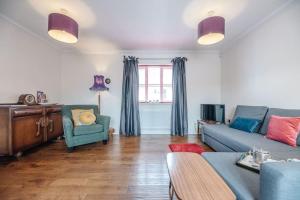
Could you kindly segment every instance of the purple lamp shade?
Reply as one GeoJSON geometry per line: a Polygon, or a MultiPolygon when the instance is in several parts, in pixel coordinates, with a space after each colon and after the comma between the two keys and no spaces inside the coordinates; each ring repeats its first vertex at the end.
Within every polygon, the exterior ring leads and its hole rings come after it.
{"type": "Polygon", "coordinates": [[[95,75],[94,78],[94,83],[92,87],[90,87],[90,90],[95,91],[104,91],[109,90],[109,88],[105,86],[104,77],[105,76],[99,75],[95,75]]]}
{"type": "Polygon", "coordinates": [[[198,43],[204,45],[209,45],[214,44],[224,39],[225,35],[225,20],[223,17],[217,16],[211,16],[213,17],[209,17],[201,21],[198,25],[198,43]]]}
{"type": "Polygon", "coordinates": [[[76,43],[78,40],[78,26],[77,22],[73,19],[63,14],[57,13],[50,13],[48,17],[48,34],[53,38],[59,41],[67,43],[76,43]]]}

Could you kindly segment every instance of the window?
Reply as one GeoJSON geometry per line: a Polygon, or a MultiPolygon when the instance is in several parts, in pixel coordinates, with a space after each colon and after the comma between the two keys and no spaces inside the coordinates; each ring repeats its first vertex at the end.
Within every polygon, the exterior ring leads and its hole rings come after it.
{"type": "Polygon", "coordinates": [[[139,101],[142,102],[172,102],[172,66],[170,65],[139,65],[139,101]]]}

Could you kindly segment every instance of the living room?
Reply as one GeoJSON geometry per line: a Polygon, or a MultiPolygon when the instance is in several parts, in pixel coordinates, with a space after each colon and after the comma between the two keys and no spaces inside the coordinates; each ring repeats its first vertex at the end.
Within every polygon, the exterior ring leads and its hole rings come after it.
{"type": "Polygon", "coordinates": [[[58,0],[0,0],[0,70],[0,178],[0,199],[225,199],[299,200],[300,156],[300,95],[298,91],[300,68],[300,40],[298,34],[300,30],[300,2],[296,0],[156,0],[152,1],[58,0]],[[242,166],[237,162],[248,157],[255,159],[252,167],[242,166]],[[187,178],[178,178],[177,173],[187,178]],[[210,181],[205,173],[210,174],[210,181]],[[185,163],[191,164],[187,169],[185,163]]]}

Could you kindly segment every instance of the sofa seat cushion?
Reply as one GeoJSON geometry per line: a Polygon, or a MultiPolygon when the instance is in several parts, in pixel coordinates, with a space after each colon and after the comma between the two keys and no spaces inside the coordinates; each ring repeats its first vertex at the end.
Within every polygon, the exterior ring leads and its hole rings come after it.
{"type": "Polygon", "coordinates": [[[259,185],[260,187],[259,178],[259,174],[243,168],[239,167],[235,164],[236,160],[240,157],[241,153],[217,152],[211,152],[209,153],[203,153],[202,155],[225,181],[235,194],[238,200],[250,200],[259,199],[259,185]]]}
{"type": "Polygon", "coordinates": [[[90,125],[84,125],[78,126],[74,128],[74,135],[76,136],[90,134],[102,132],[104,131],[104,129],[103,125],[99,124],[94,124],[90,125]]]}
{"type": "Polygon", "coordinates": [[[281,152],[298,151],[300,147],[296,148],[295,148],[285,144],[265,138],[264,135],[259,134],[255,133],[250,134],[246,132],[235,129],[233,129],[226,125],[205,125],[203,128],[204,134],[209,136],[214,139],[233,150],[233,151],[240,152],[246,152],[250,150],[255,146],[258,148],[262,148],[265,150],[272,152],[281,152]]]}

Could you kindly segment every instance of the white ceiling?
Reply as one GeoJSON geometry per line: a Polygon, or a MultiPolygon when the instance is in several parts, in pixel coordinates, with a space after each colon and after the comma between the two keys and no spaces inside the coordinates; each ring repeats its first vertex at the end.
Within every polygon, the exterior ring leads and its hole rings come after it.
{"type": "Polygon", "coordinates": [[[216,50],[235,41],[236,38],[290,1],[284,0],[0,0],[0,12],[7,17],[29,30],[38,35],[59,48],[68,49],[78,49],[85,52],[99,52],[119,50],[191,50],[208,49],[216,50]],[[68,45],[57,42],[50,38],[47,34],[47,17],[50,12],[60,12],[61,8],[67,10],[67,14],[78,21],[80,29],[79,38],[79,42],[74,45],[68,45]],[[204,47],[197,44],[197,24],[201,19],[206,18],[209,10],[214,10],[216,15],[224,16],[226,20],[226,39],[218,45],[204,47]]]}

